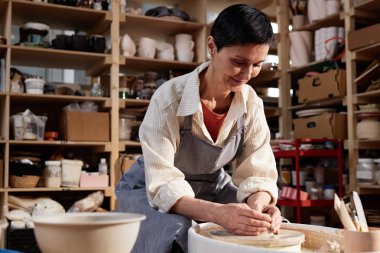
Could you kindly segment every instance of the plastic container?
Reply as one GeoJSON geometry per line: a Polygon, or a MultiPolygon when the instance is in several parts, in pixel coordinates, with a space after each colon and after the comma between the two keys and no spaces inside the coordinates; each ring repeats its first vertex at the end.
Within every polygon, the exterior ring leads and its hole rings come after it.
{"type": "Polygon", "coordinates": [[[357,163],[356,174],[357,182],[360,184],[373,184],[373,174],[375,170],[375,164],[373,159],[369,158],[359,158],[357,163]]]}
{"type": "Polygon", "coordinates": [[[335,191],[334,186],[330,185],[328,185],[324,187],[323,195],[324,193],[324,199],[326,199],[330,200],[334,199],[334,197],[335,191]]]}
{"type": "Polygon", "coordinates": [[[24,135],[24,129],[23,124],[24,126],[23,117],[23,116],[19,114],[18,115],[14,115],[11,117],[11,121],[13,126],[13,135],[15,140],[22,140],[24,135]]]}
{"type": "Polygon", "coordinates": [[[105,158],[101,158],[100,161],[100,163],[98,165],[98,169],[99,175],[107,175],[107,165],[106,160],[105,158]]]}
{"type": "Polygon", "coordinates": [[[375,165],[375,169],[373,174],[374,184],[380,185],[380,159],[375,159],[374,161],[375,165]]]}
{"type": "Polygon", "coordinates": [[[43,79],[37,78],[27,78],[26,80],[25,78],[26,93],[31,94],[43,94],[43,89],[45,82],[43,79]]]}
{"type": "Polygon", "coordinates": [[[61,162],[59,161],[45,161],[44,181],[44,183],[45,187],[52,188],[56,188],[60,187],[62,178],[62,173],[61,162]]]}
{"type": "Polygon", "coordinates": [[[78,187],[79,185],[81,173],[82,165],[83,167],[83,162],[78,160],[62,160],[62,177],[61,186],[66,187],[78,187]]]}

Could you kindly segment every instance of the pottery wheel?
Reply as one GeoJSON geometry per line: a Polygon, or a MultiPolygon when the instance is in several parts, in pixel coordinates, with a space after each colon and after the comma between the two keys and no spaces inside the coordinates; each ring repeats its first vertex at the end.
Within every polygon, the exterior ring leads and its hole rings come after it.
{"type": "Polygon", "coordinates": [[[215,239],[239,244],[255,246],[264,247],[268,248],[271,247],[283,247],[299,245],[304,242],[305,238],[304,234],[297,231],[281,229],[278,235],[274,235],[276,234],[270,233],[263,234],[256,236],[241,236],[230,233],[223,229],[217,229],[215,230],[211,230],[207,233],[209,233],[209,237],[215,239]]]}

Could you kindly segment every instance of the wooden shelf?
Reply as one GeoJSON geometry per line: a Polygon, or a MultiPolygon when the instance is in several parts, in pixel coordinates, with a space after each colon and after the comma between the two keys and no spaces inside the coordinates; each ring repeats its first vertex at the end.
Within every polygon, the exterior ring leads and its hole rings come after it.
{"type": "MultiPolygon", "coordinates": [[[[376,139],[360,140],[356,139],[355,141],[354,139],[354,149],[372,150],[379,150],[380,148],[380,139],[376,139]]],[[[344,148],[347,149],[348,149],[348,140],[345,140],[344,143],[344,148]]]]}
{"type": "MultiPolygon", "coordinates": [[[[366,92],[355,94],[353,95],[352,102],[354,104],[360,104],[375,103],[379,103],[380,94],[380,90],[376,90],[374,91],[366,92]]],[[[347,104],[347,97],[345,97],[344,100],[344,104],[347,104]]]]}
{"type": "Polygon", "coordinates": [[[107,54],[94,53],[74,51],[45,48],[38,48],[18,46],[11,46],[11,64],[14,65],[38,67],[72,69],[81,69],[86,70],[86,74],[90,76],[98,74],[111,66],[111,55],[107,54]]]}
{"type": "Polygon", "coordinates": [[[31,140],[32,141],[22,140],[8,140],[9,144],[13,146],[63,146],[61,145],[69,146],[84,147],[88,147],[101,148],[100,150],[105,149],[103,150],[108,150],[111,143],[107,142],[91,142],[71,141],[58,140],[56,141],[46,141],[48,140],[43,141],[31,140]]]}
{"type": "Polygon", "coordinates": [[[128,108],[132,107],[136,108],[141,107],[147,107],[149,105],[150,101],[151,100],[141,99],[120,99],[119,102],[119,107],[122,108],[128,108]]]}
{"type": "Polygon", "coordinates": [[[100,103],[107,105],[111,102],[111,98],[100,97],[80,96],[63,95],[47,94],[35,95],[37,94],[14,94],[10,93],[10,99],[13,104],[13,102],[20,103],[36,103],[40,104],[53,103],[70,103],[78,101],[78,102],[89,101],[100,103]]]}
{"type": "Polygon", "coordinates": [[[312,101],[308,103],[288,107],[288,110],[292,110],[296,111],[300,110],[317,108],[333,106],[342,104],[342,103],[345,98],[341,97],[337,97],[335,98],[328,98],[320,100],[314,101],[312,101]]]}
{"type": "Polygon", "coordinates": [[[320,60],[318,61],[312,62],[306,65],[297,67],[292,67],[286,71],[291,74],[293,82],[292,83],[292,84],[296,83],[299,78],[303,78],[307,72],[314,71],[318,72],[322,72],[324,66],[332,66],[332,63],[329,61],[324,60],[320,60]]]}
{"type": "Polygon", "coordinates": [[[265,96],[261,97],[260,95],[260,97],[263,101],[264,103],[269,104],[278,104],[279,100],[278,97],[273,97],[265,96]]]}
{"type": "Polygon", "coordinates": [[[143,71],[148,69],[151,70],[161,71],[164,70],[177,69],[191,71],[195,69],[200,63],[192,62],[187,63],[187,62],[172,61],[168,61],[157,59],[152,59],[137,57],[121,57],[125,59],[125,64],[120,67],[124,68],[126,70],[139,70],[143,71]]]}
{"type": "Polygon", "coordinates": [[[140,142],[132,141],[119,141],[119,151],[125,151],[125,148],[128,147],[133,148],[137,148],[141,147],[141,146],[140,142]]]}
{"type": "Polygon", "coordinates": [[[316,20],[313,23],[309,24],[308,24],[298,29],[294,30],[295,31],[302,31],[306,30],[310,31],[314,31],[321,28],[333,26],[336,27],[343,26],[344,24],[344,12],[340,12],[326,17],[322,19],[316,20]]]}
{"type": "Polygon", "coordinates": [[[43,23],[49,25],[51,28],[65,30],[77,30],[85,31],[89,34],[103,34],[109,30],[112,19],[112,13],[109,11],[99,11],[88,8],[74,7],[62,5],[39,2],[20,0],[11,0],[13,13],[12,12],[13,25],[21,26],[25,22],[30,21],[43,23]]]}
{"type": "MultiPolygon", "coordinates": [[[[333,200],[307,200],[303,201],[300,201],[300,206],[302,207],[321,206],[332,206],[333,204],[333,200]]],[[[298,201],[296,200],[284,200],[280,199],[282,200],[278,200],[277,204],[281,206],[298,206],[298,201]]]]}
{"type": "Polygon", "coordinates": [[[354,6],[354,9],[366,11],[368,11],[372,12],[372,11],[380,9],[380,2],[377,0],[366,0],[368,1],[363,1],[360,3],[354,6]]]}
{"type": "Polygon", "coordinates": [[[146,32],[151,35],[155,33],[168,36],[173,35],[179,33],[191,33],[202,30],[206,25],[194,22],[193,22],[154,17],[139,15],[126,15],[119,18],[121,22],[120,27],[121,35],[124,31],[128,32],[137,30],[142,33],[146,32]]]}
{"type": "Polygon", "coordinates": [[[278,71],[265,70],[261,70],[260,74],[255,78],[250,79],[248,83],[249,84],[253,87],[278,87],[278,82],[280,74],[280,72],[278,71]]]}
{"type": "Polygon", "coordinates": [[[65,188],[50,188],[36,187],[34,188],[6,188],[6,191],[11,192],[68,192],[75,191],[73,192],[84,191],[103,191],[105,192],[105,196],[111,196],[112,190],[110,187],[85,187],[65,188]]]}
{"type": "Polygon", "coordinates": [[[357,190],[359,194],[379,194],[380,190],[380,185],[368,185],[358,184],[357,186],[357,190]]]}
{"type": "Polygon", "coordinates": [[[368,1],[363,1],[355,6],[350,10],[350,15],[354,17],[355,17],[356,21],[368,24],[368,21],[373,21],[374,24],[379,22],[380,18],[378,14],[378,10],[380,10],[380,2],[377,0],[366,0],[368,1]]]}
{"type": "Polygon", "coordinates": [[[355,50],[354,58],[352,59],[357,60],[366,60],[370,61],[372,60],[380,57],[380,42],[358,49],[359,50],[355,50]]]}

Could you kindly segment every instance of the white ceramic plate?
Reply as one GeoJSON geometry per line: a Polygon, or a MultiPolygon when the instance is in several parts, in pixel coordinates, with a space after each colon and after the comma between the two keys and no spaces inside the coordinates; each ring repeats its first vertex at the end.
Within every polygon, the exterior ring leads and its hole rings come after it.
{"type": "Polygon", "coordinates": [[[296,112],[296,115],[299,117],[303,117],[312,116],[324,113],[325,112],[336,112],[336,109],[330,108],[321,108],[319,109],[315,109],[303,110],[296,112]]]}
{"type": "Polygon", "coordinates": [[[27,22],[23,24],[23,28],[25,29],[29,29],[42,30],[40,31],[47,30],[47,31],[51,28],[48,25],[40,23],[32,22],[27,22]]]}

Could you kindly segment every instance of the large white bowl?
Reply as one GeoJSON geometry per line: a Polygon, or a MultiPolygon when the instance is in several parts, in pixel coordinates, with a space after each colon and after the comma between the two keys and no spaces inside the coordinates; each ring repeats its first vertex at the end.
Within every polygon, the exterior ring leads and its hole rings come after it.
{"type": "Polygon", "coordinates": [[[35,226],[34,232],[39,246],[43,253],[91,253],[125,253],[131,251],[137,238],[140,225],[140,221],[145,219],[144,215],[129,213],[119,213],[112,212],[108,213],[66,213],[61,215],[40,217],[36,217],[32,218],[35,226]]]}
{"type": "MultiPolygon", "coordinates": [[[[227,242],[207,237],[198,232],[218,227],[216,224],[210,223],[204,223],[192,226],[189,230],[188,237],[188,247],[189,253],[208,253],[212,252],[225,253],[237,252],[242,253],[272,253],[287,252],[280,250],[276,250],[268,248],[262,248],[245,245],[240,245],[235,243],[227,242]]],[[[305,234],[305,241],[302,245],[302,252],[343,252],[343,231],[340,229],[319,226],[300,224],[282,224],[283,229],[299,231],[305,234]],[[332,245],[338,247],[331,250],[329,245],[332,245]]]]}

